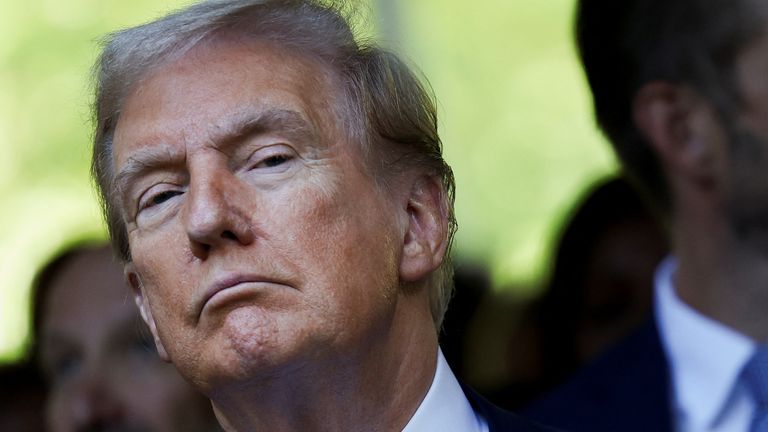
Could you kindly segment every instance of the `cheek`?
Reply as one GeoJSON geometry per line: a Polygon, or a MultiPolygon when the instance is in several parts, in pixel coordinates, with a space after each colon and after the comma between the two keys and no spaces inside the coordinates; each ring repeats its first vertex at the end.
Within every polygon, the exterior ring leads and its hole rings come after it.
{"type": "MultiPolygon", "coordinates": [[[[148,302],[156,328],[165,348],[175,363],[194,351],[193,341],[190,337],[189,328],[192,323],[193,317],[190,313],[193,294],[199,282],[195,274],[186,267],[180,256],[167,253],[160,254],[149,251],[144,255],[135,255],[136,270],[141,280],[143,294],[148,302]]],[[[171,245],[155,249],[176,250],[171,245]]]]}
{"type": "Polygon", "coordinates": [[[46,422],[50,431],[57,432],[66,430],[71,427],[70,420],[65,407],[67,398],[66,399],[59,389],[54,389],[49,394],[48,399],[46,402],[46,422]]]}
{"type": "Polygon", "coordinates": [[[143,288],[154,308],[159,307],[165,309],[165,305],[181,305],[185,297],[184,295],[189,288],[193,286],[194,278],[188,269],[189,259],[186,253],[189,249],[182,241],[181,235],[162,235],[162,233],[151,233],[144,238],[131,238],[131,250],[137,272],[143,288]]]}
{"type": "Polygon", "coordinates": [[[322,190],[308,190],[301,194],[302,198],[293,201],[291,206],[285,214],[294,215],[291,221],[276,221],[286,226],[296,226],[293,236],[290,240],[296,244],[295,253],[304,254],[311,263],[321,264],[323,272],[337,278],[341,276],[350,277],[350,274],[338,273],[355,269],[360,273],[371,272],[370,261],[375,261],[379,270],[390,267],[391,258],[381,259],[392,254],[392,223],[387,214],[388,210],[379,197],[369,191],[351,190],[339,188],[330,193],[328,187],[322,190]]]}
{"type": "Polygon", "coordinates": [[[298,226],[305,221],[297,239],[296,253],[301,254],[309,283],[325,284],[326,300],[337,306],[341,303],[350,308],[365,308],[366,303],[380,304],[382,299],[392,299],[397,289],[399,276],[398,269],[399,256],[390,208],[376,196],[369,193],[355,193],[342,191],[336,195],[315,200],[313,205],[296,214],[298,226]]]}

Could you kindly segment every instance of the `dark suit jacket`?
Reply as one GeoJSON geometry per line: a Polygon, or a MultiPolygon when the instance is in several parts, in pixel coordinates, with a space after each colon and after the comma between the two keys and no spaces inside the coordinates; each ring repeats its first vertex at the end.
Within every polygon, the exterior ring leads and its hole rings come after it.
{"type": "Polygon", "coordinates": [[[670,432],[674,429],[670,405],[671,400],[669,370],[656,325],[653,319],[635,333],[611,348],[594,362],[579,372],[567,383],[524,411],[523,416],[574,432],[670,432]]]}
{"type": "Polygon", "coordinates": [[[473,408],[483,416],[487,422],[489,427],[489,432],[556,432],[556,430],[539,425],[520,416],[497,407],[470,388],[466,386],[462,386],[466,396],[473,408]]]}

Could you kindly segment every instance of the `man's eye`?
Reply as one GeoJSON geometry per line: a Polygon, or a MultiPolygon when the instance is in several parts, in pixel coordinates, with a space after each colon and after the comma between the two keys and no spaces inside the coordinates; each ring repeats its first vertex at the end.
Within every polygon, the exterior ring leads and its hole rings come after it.
{"type": "Polygon", "coordinates": [[[139,206],[139,211],[159,205],[167,201],[177,195],[181,195],[181,191],[175,190],[167,190],[152,194],[145,199],[140,201],[139,206]]]}
{"type": "Polygon", "coordinates": [[[289,157],[286,155],[275,155],[267,158],[263,160],[256,164],[255,168],[270,168],[278,166],[288,161],[289,157]]]}
{"type": "Polygon", "coordinates": [[[72,354],[65,354],[57,357],[47,365],[46,370],[48,377],[52,383],[61,383],[78,372],[82,364],[82,360],[78,355],[72,354]]]}
{"type": "Polygon", "coordinates": [[[274,144],[256,148],[248,157],[244,166],[249,171],[255,171],[261,174],[274,174],[281,173],[289,169],[293,165],[292,161],[298,157],[296,150],[291,146],[287,144],[278,142],[274,144]]]}
{"type": "Polygon", "coordinates": [[[154,195],[150,198],[149,202],[150,206],[155,205],[161,204],[174,196],[178,195],[180,193],[177,191],[166,191],[154,195]]]}

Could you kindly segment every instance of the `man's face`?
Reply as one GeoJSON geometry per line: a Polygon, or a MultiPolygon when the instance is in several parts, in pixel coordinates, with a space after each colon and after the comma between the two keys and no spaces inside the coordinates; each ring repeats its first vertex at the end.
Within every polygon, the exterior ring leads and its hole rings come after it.
{"type": "Polygon", "coordinates": [[[340,360],[352,362],[384,339],[398,299],[398,269],[407,222],[364,170],[357,146],[346,141],[330,108],[339,102],[323,67],[264,45],[246,46],[227,42],[197,48],[180,59],[158,69],[134,90],[127,100],[115,134],[114,163],[133,261],[127,267],[160,339],[161,348],[183,373],[206,392],[220,384],[251,377],[272,377],[318,363],[341,366],[340,360]]]}
{"type": "Polygon", "coordinates": [[[729,139],[729,184],[726,208],[734,230],[739,239],[764,254],[768,254],[768,180],[765,175],[768,168],[768,79],[768,32],[749,44],[736,60],[735,75],[742,99],[740,111],[732,122],[728,131],[729,139]]]}
{"type": "Polygon", "coordinates": [[[77,255],[54,277],[44,300],[40,346],[43,366],[51,387],[47,405],[47,423],[51,431],[140,431],[172,432],[213,430],[216,424],[209,402],[186,382],[172,366],[161,362],[153,348],[135,307],[132,303],[119,266],[112,261],[109,250],[105,248],[77,255]]]}

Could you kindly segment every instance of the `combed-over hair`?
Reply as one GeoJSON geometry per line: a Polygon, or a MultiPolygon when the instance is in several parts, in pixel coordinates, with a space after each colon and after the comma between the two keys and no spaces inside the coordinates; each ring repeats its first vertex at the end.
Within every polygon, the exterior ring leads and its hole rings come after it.
{"type": "Polygon", "coordinates": [[[732,71],[737,54],[765,27],[765,13],[756,13],[761,2],[751,0],[580,0],[577,7],[575,29],[579,52],[592,93],[597,123],[612,143],[627,174],[661,214],[667,217],[670,210],[670,193],[659,160],[633,122],[633,99],[643,85],[656,80],[688,85],[710,101],[720,116],[730,118],[738,108],[740,99],[732,71]]]}
{"type": "MultiPolygon", "coordinates": [[[[419,169],[439,178],[442,184],[445,210],[449,220],[448,253],[456,226],[453,208],[455,186],[452,171],[442,157],[442,146],[437,130],[437,115],[432,95],[411,70],[395,55],[373,44],[357,39],[341,3],[315,0],[209,0],[192,5],[153,22],[113,33],[105,39],[103,51],[94,68],[95,91],[94,114],[95,129],[92,166],[92,174],[99,190],[104,215],[115,252],[122,261],[131,261],[126,228],[115,190],[113,166],[113,136],[126,98],[133,88],[154,69],[182,56],[197,45],[220,35],[232,35],[249,40],[271,43],[297,54],[313,59],[333,73],[342,90],[344,107],[335,107],[336,114],[351,142],[359,142],[368,167],[378,182],[385,188],[398,173],[411,169],[419,169]]],[[[447,252],[440,269],[430,276],[429,284],[432,316],[439,329],[453,289],[453,269],[447,252]]]]}

